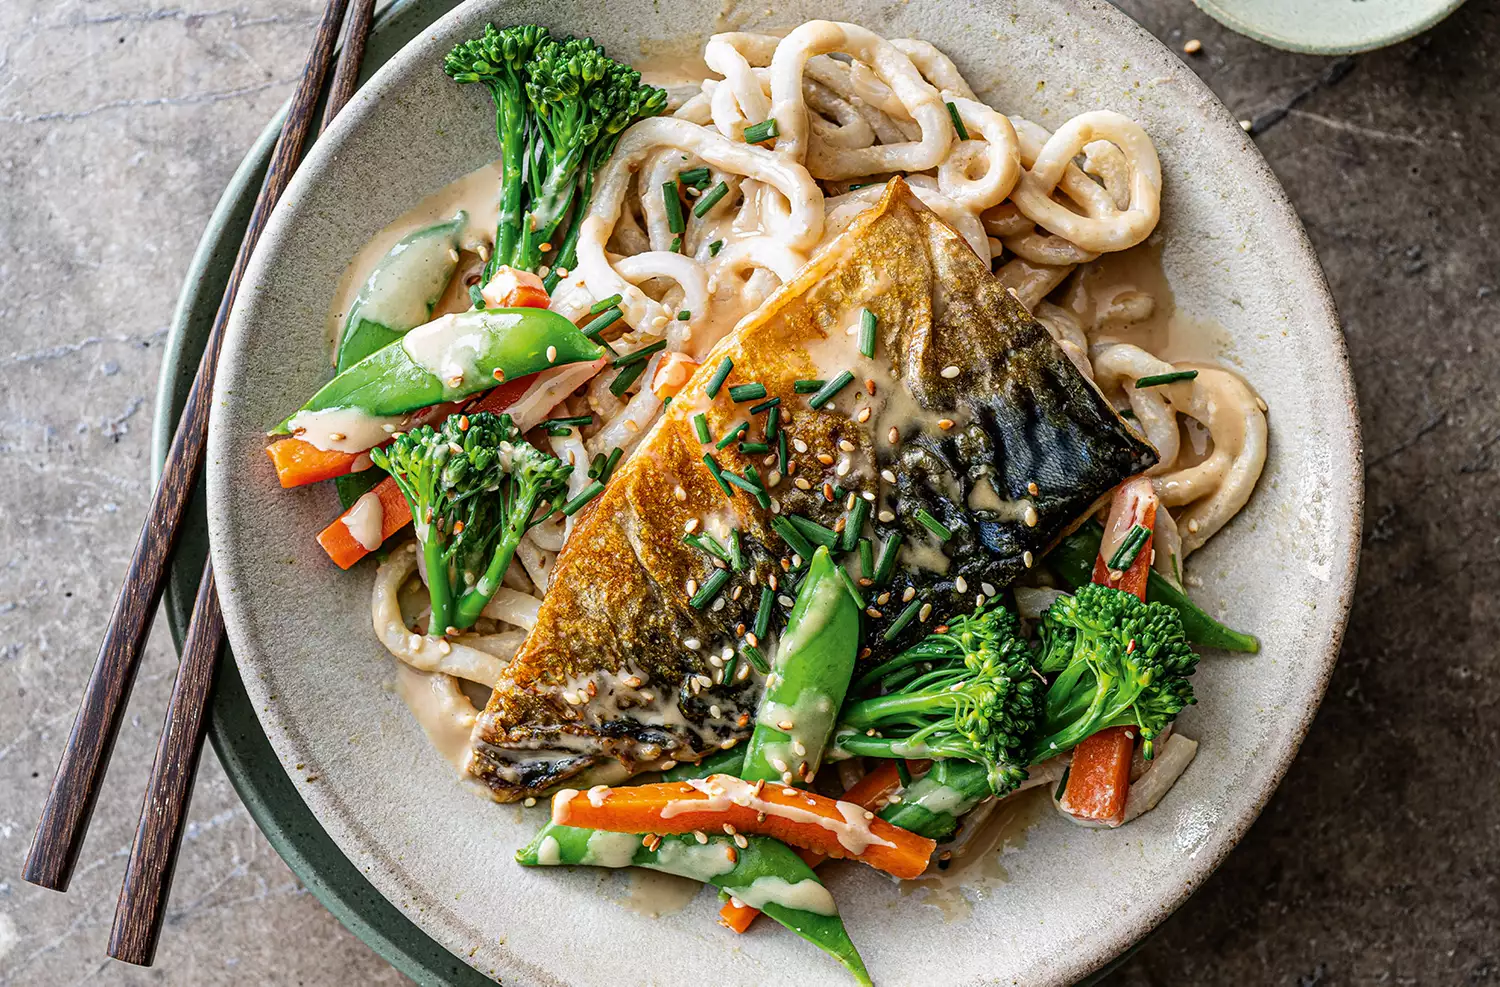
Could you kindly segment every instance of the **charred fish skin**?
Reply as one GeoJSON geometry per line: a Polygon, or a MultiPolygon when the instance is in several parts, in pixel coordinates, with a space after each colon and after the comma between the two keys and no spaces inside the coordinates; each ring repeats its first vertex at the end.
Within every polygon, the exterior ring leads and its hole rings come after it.
{"type": "Polygon", "coordinates": [[[532,631],[478,721],[471,769],[502,802],[522,799],[616,761],[632,772],[668,760],[696,760],[748,737],[763,682],[748,664],[747,630],[767,649],[789,606],[803,560],[780,532],[795,519],[813,539],[834,540],[864,597],[867,659],[891,653],[942,619],[1007,586],[1121,480],[1151,465],[1155,457],[956,233],[925,209],[898,178],[883,198],[712,352],[598,498],[577,517],[532,631]],[[759,383],[778,404],[780,437],[767,434],[766,415],[706,385],[724,358],[734,364],[727,384],[759,383]],[[685,541],[684,535],[710,534],[722,544],[737,530],[744,559],[738,571],[685,541]],[[897,534],[901,545],[886,572],[865,571],[856,559],[875,560],[897,534]],[[876,320],[876,346],[867,354],[855,332],[869,312],[876,320]],[[771,598],[769,636],[752,630],[767,590],[771,598]],[[760,452],[716,441],[742,427],[760,452]],[[702,443],[692,420],[702,414],[712,439],[702,443]],[[718,478],[730,473],[757,491],[718,478]]]}

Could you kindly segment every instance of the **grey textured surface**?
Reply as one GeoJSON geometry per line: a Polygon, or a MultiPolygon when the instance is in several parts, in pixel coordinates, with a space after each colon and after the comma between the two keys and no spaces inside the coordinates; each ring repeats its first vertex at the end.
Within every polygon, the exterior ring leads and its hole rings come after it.
{"type": "MultiPolygon", "coordinates": [[[[1184,1],[1121,4],[1174,47],[1197,36],[1205,51],[1190,62],[1239,115],[1259,121],[1259,142],[1304,217],[1340,303],[1361,395],[1369,465],[1365,561],[1344,658],[1301,758],[1257,825],[1216,876],[1115,977],[1117,983],[1487,983],[1500,978],[1500,842],[1495,838],[1499,601],[1485,578],[1500,539],[1494,482],[1500,443],[1499,359],[1490,347],[1500,307],[1500,276],[1491,242],[1500,208],[1493,190],[1497,99],[1485,81],[1500,35],[1496,4],[1475,0],[1426,37],[1344,63],[1278,53],[1224,33],[1184,1]]],[[[387,983],[402,979],[338,926],[273,855],[210,758],[201,776],[158,966],[142,972],[103,960],[113,901],[173,668],[164,626],[157,629],[73,889],[65,898],[19,882],[20,862],[146,502],[149,408],[164,330],[183,270],[220,188],[301,67],[316,4],[259,0],[232,9],[14,0],[0,7],[0,439],[0,546],[0,908],[0,984],[162,981],[172,983],[387,983]]]]}

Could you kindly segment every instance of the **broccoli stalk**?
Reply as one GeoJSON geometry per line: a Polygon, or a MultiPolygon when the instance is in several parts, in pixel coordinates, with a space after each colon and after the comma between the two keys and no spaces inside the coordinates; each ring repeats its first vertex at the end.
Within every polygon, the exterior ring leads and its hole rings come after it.
{"type": "Polygon", "coordinates": [[[1040,682],[1031,670],[1031,652],[1020,636],[1015,619],[1006,609],[980,607],[972,615],[954,619],[948,627],[862,675],[856,685],[866,687],[878,683],[886,694],[848,704],[844,709],[836,741],[841,751],[852,756],[960,758],[984,765],[994,794],[1004,794],[1024,780],[1040,682]]]}
{"type": "Polygon", "coordinates": [[[428,424],[396,436],[387,447],[370,450],[371,460],[391,474],[408,504],[423,553],[431,603],[430,635],[436,636],[472,626],[498,588],[524,533],[551,513],[552,504],[564,495],[572,467],[528,444],[508,415],[485,412],[450,416],[437,430],[428,424]]]}
{"type": "Polygon", "coordinates": [[[578,223],[592,193],[593,173],[613,151],[622,132],[638,119],[659,114],[666,106],[667,92],[641,84],[638,72],[609,58],[591,39],[556,39],[534,24],[498,30],[489,24],[482,36],[457,45],[445,58],[444,70],[459,83],[482,83],[489,89],[496,106],[496,129],[502,152],[502,190],[495,249],[484,270],[487,281],[502,264],[524,271],[536,271],[564,221],[572,216],[575,220],[556,252],[554,268],[573,265],[578,223]]]}
{"type": "Polygon", "coordinates": [[[1039,670],[1055,677],[1044,700],[1038,739],[1031,750],[1034,762],[1071,748],[1098,731],[1117,726],[1139,727],[1145,757],[1152,757],[1154,739],[1179,712],[1195,701],[1188,678],[1199,660],[1187,640],[1179,613],[1162,603],[1146,603],[1131,594],[1101,585],[1085,584],[1072,596],[1059,597],[1043,616],[1040,627],[1043,647],[1039,670]]]}

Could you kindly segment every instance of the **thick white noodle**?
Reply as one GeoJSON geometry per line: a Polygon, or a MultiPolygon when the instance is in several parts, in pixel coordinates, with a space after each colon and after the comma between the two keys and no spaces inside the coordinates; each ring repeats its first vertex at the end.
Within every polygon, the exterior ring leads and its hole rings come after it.
{"type": "Polygon", "coordinates": [[[371,613],[375,634],[391,654],[414,668],[426,672],[440,672],[492,687],[501,677],[507,660],[465,644],[462,640],[443,640],[415,633],[408,629],[402,617],[399,602],[399,589],[417,569],[416,543],[407,542],[389,554],[378,568],[372,592],[371,613]]]}
{"type": "Polygon", "coordinates": [[[481,613],[484,617],[510,624],[528,631],[535,626],[542,601],[535,596],[502,587],[486,605],[481,613]]]}

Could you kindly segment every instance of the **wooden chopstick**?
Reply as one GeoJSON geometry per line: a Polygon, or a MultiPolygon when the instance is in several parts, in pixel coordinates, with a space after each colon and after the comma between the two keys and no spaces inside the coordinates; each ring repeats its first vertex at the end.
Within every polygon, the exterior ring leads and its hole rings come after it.
{"type": "MultiPolygon", "coordinates": [[[[211,561],[205,564],[183,648],[182,655],[143,802],[137,830],[118,901],[108,949],[109,956],[144,967],[152,963],[158,943],[206,729],[206,712],[223,640],[223,623],[211,561]]],[[[353,0],[319,132],[344,108],[355,89],[373,15],[374,0],[353,0]]],[[[315,97],[321,82],[321,74],[312,90],[315,97]]]]}
{"type": "Polygon", "coordinates": [[[348,0],[328,0],[310,53],[260,191],[225,292],[213,324],[130,564],[36,830],[22,876],[29,882],[60,891],[66,890],[77,860],[140,661],[141,652],[165,584],[169,558],[175,546],[192,489],[202,468],[212,391],[226,323],[254,246],[300,159],[348,0]]]}

